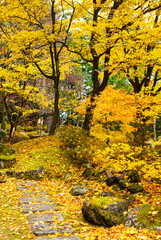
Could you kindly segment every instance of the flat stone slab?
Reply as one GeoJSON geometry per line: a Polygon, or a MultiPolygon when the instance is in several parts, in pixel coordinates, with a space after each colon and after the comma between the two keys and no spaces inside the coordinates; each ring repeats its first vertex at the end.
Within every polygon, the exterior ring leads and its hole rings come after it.
{"type": "Polygon", "coordinates": [[[30,186],[31,187],[35,189],[41,189],[43,188],[36,183],[38,182],[25,181],[27,182],[15,182],[15,183],[17,186],[17,190],[28,190],[30,186]]]}
{"type": "Polygon", "coordinates": [[[36,212],[40,212],[48,210],[52,210],[57,206],[54,204],[44,204],[40,203],[42,204],[22,204],[23,212],[26,213],[31,212],[29,211],[36,212]]]}
{"type": "Polygon", "coordinates": [[[32,186],[36,186],[37,184],[37,182],[26,181],[24,182],[15,182],[16,185],[20,185],[23,186],[21,185],[26,186],[24,185],[32,186]]]}
{"type": "Polygon", "coordinates": [[[68,225],[64,225],[48,224],[34,224],[32,227],[32,229],[35,235],[46,235],[50,234],[63,233],[67,232],[68,233],[72,233],[73,231],[73,229],[68,225]]]}
{"type": "Polygon", "coordinates": [[[50,238],[46,237],[37,238],[36,240],[79,240],[81,239],[76,236],[67,236],[65,237],[54,237],[50,238]]]}
{"type": "Polygon", "coordinates": [[[41,192],[37,191],[39,192],[31,191],[27,191],[23,192],[23,194],[24,197],[30,196],[43,195],[47,195],[49,194],[45,191],[39,191],[41,192]]]}
{"type": "Polygon", "coordinates": [[[28,190],[29,188],[30,187],[21,186],[17,186],[17,190],[28,190]]]}
{"type": "Polygon", "coordinates": [[[64,221],[64,219],[62,215],[60,214],[46,213],[44,214],[33,214],[29,216],[28,217],[29,221],[31,224],[37,222],[37,223],[40,222],[54,222],[56,220],[64,221]]]}
{"type": "Polygon", "coordinates": [[[25,197],[19,198],[20,204],[26,204],[32,202],[30,201],[41,202],[51,202],[52,201],[50,197],[48,196],[40,196],[36,197],[25,197]]]}

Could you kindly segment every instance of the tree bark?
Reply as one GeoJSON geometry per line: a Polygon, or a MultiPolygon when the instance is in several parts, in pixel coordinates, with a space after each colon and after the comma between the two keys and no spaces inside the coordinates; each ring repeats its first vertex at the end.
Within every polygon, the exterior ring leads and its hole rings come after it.
{"type": "Polygon", "coordinates": [[[50,130],[49,135],[51,135],[55,134],[55,132],[60,123],[59,107],[59,80],[56,85],[55,83],[54,89],[55,87],[55,91],[54,106],[54,113],[52,123],[50,130]]]}

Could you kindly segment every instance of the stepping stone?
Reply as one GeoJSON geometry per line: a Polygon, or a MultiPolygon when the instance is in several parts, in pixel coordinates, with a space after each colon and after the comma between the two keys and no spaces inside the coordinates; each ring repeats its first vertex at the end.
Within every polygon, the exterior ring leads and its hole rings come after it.
{"type": "Polygon", "coordinates": [[[39,221],[44,222],[54,222],[56,220],[64,221],[64,219],[62,215],[60,214],[46,213],[44,214],[33,214],[28,217],[29,221],[31,224],[37,222],[41,222],[39,221]]]}
{"type": "Polygon", "coordinates": [[[32,186],[36,186],[38,184],[35,182],[25,181],[27,182],[15,182],[16,185],[20,185],[23,186],[21,185],[26,186],[24,185],[32,186]]]}
{"type": "Polygon", "coordinates": [[[24,197],[30,196],[43,195],[47,195],[49,194],[45,191],[39,191],[41,192],[37,191],[39,192],[31,191],[27,191],[23,192],[23,194],[24,197]]]}
{"type": "Polygon", "coordinates": [[[48,196],[39,196],[37,197],[25,197],[19,198],[20,202],[20,204],[26,204],[32,202],[30,201],[41,202],[51,202],[52,201],[50,197],[48,196]]]}
{"type": "MultiPolygon", "coordinates": [[[[20,186],[17,186],[17,190],[29,190],[29,186],[24,186],[26,185],[22,186],[24,185],[20,186]]],[[[34,185],[36,186],[33,185],[29,185],[33,187],[34,187],[35,190],[39,189],[43,189],[41,188],[43,187],[39,186],[34,185]]]]}
{"type": "Polygon", "coordinates": [[[42,189],[41,185],[40,187],[36,182],[32,182],[26,181],[28,182],[15,182],[17,186],[17,190],[27,190],[30,188],[28,187],[33,187],[37,189],[38,187],[38,189],[42,189]]]}
{"type": "Polygon", "coordinates": [[[23,186],[19,186],[18,185],[17,190],[28,190],[30,188],[23,186]]]}
{"type": "Polygon", "coordinates": [[[46,235],[50,234],[63,233],[67,232],[68,233],[72,233],[73,231],[73,229],[68,225],[64,225],[48,224],[34,224],[32,227],[32,229],[35,235],[46,235]]]}
{"type": "Polygon", "coordinates": [[[46,237],[38,238],[35,240],[79,240],[81,239],[76,236],[67,236],[65,237],[51,237],[53,238],[46,237]]]}
{"type": "Polygon", "coordinates": [[[48,210],[52,210],[57,206],[54,204],[22,204],[23,212],[26,213],[31,212],[29,211],[36,212],[40,212],[48,210]]]}

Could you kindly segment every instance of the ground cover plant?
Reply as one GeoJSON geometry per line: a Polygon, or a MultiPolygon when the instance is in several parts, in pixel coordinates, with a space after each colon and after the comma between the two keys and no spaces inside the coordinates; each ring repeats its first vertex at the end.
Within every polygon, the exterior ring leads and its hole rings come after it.
{"type": "MultiPolygon", "coordinates": [[[[83,219],[82,210],[83,202],[91,197],[95,198],[103,192],[112,191],[116,196],[122,192],[121,190],[114,190],[112,186],[108,186],[105,182],[106,173],[102,170],[108,169],[107,162],[102,160],[107,158],[99,154],[104,154],[103,149],[101,149],[102,143],[99,145],[98,141],[93,141],[94,139],[86,139],[93,151],[92,159],[89,159],[89,164],[94,163],[95,169],[100,177],[96,179],[96,175],[91,175],[87,179],[82,176],[86,166],[82,165],[82,166],[71,163],[70,157],[62,148],[63,140],[61,143],[61,138],[59,135],[62,130],[61,130],[58,135],[33,139],[18,143],[13,146],[16,150],[16,156],[17,162],[12,169],[16,171],[20,171],[38,169],[39,166],[43,166],[45,170],[45,174],[39,182],[43,189],[48,192],[54,203],[56,203],[57,207],[54,211],[59,212],[63,215],[65,222],[70,224],[74,230],[74,234],[78,236],[81,239],[93,240],[110,239],[115,239],[119,240],[128,239],[133,239],[137,240],[144,239],[152,239],[157,240],[161,237],[159,232],[154,231],[150,231],[147,229],[138,230],[132,227],[126,229],[123,224],[111,228],[107,228],[99,226],[95,226],[88,223],[83,219]],[[74,196],[70,194],[71,187],[81,185],[88,187],[89,191],[83,196],[74,196]]],[[[23,214],[18,199],[21,195],[21,193],[16,191],[15,178],[2,177],[7,181],[0,184],[0,200],[1,204],[0,211],[0,239],[12,240],[25,239],[37,239],[31,232],[31,227],[28,223],[27,216],[23,214]]],[[[150,204],[158,207],[161,200],[161,193],[160,182],[149,179],[151,169],[147,167],[145,176],[141,182],[146,192],[135,194],[135,200],[131,207],[143,204],[150,204]]],[[[158,213],[151,208],[147,214],[149,217],[150,221],[153,221],[153,216],[158,213]]],[[[124,159],[119,159],[119,155],[116,150],[116,159],[115,163],[118,165],[124,159]]],[[[159,167],[159,162],[156,168],[156,172],[159,167]]],[[[73,128],[73,132],[78,133],[73,128]]],[[[151,177],[156,176],[152,173],[151,177]]],[[[146,159],[145,163],[148,166],[146,159]]]]}

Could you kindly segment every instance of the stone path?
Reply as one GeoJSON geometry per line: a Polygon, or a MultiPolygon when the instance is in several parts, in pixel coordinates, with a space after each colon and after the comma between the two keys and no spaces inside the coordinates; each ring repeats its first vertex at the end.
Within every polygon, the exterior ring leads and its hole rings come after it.
{"type": "Polygon", "coordinates": [[[59,213],[53,213],[53,211],[56,207],[56,206],[49,197],[47,192],[43,191],[42,187],[37,184],[37,182],[31,181],[27,181],[23,182],[16,182],[17,188],[18,191],[22,191],[23,193],[23,197],[19,198],[20,203],[24,213],[31,213],[28,218],[30,224],[32,224],[32,229],[33,233],[37,236],[42,236],[36,239],[37,240],[81,240],[76,236],[67,236],[55,237],[54,238],[54,234],[58,233],[63,235],[65,233],[73,233],[74,230],[70,227],[70,225],[63,223],[64,219],[62,215],[59,213]],[[49,234],[53,235],[53,237],[48,238],[44,236],[49,234]],[[43,213],[48,210],[52,210],[52,213],[43,213]]]}

